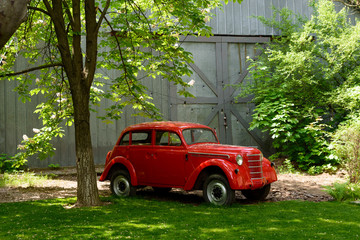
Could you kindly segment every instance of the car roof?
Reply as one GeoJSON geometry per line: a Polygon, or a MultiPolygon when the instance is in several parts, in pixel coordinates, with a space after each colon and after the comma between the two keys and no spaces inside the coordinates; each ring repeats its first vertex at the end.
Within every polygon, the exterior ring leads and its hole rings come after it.
{"type": "Polygon", "coordinates": [[[126,131],[132,131],[150,129],[171,129],[173,130],[177,129],[196,128],[206,128],[211,129],[211,128],[205,125],[200,124],[196,123],[185,122],[173,121],[159,121],[157,122],[146,122],[138,124],[132,125],[124,129],[124,133],[126,131]]]}

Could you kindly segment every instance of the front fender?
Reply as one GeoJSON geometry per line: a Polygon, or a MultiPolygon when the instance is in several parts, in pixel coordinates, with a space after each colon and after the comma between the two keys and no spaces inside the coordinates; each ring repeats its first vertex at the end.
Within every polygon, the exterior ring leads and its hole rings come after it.
{"type": "Polygon", "coordinates": [[[242,168],[236,164],[223,159],[211,159],[202,163],[195,169],[193,171],[189,176],[184,187],[184,190],[188,191],[192,189],[193,189],[195,183],[199,175],[205,168],[210,167],[214,167],[212,166],[218,167],[221,169],[227,178],[230,186],[233,189],[239,189],[241,185],[245,184],[244,183],[243,174],[241,174],[241,170],[242,168]],[[236,169],[239,169],[237,175],[235,172],[236,169]]]}
{"type": "Polygon", "coordinates": [[[138,183],[136,173],[134,168],[130,161],[125,158],[120,156],[121,157],[116,157],[107,163],[101,176],[99,180],[100,181],[110,180],[109,172],[114,166],[119,164],[124,166],[128,171],[130,175],[131,179],[131,184],[134,186],[138,185],[138,183]]]}
{"type": "Polygon", "coordinates": [[[277,175],[275,170],[271,163],[268,159],[264,158],[263,163],[263,175],[266,179],[267,184],[277,181],[277,175]]]}

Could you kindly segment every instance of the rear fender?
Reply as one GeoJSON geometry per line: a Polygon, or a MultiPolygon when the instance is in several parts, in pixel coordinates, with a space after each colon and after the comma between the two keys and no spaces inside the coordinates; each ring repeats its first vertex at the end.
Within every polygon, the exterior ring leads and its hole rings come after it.
{"type": "Polygon", "coordinates": [[[100,181],[110,180],[110,176],[111,177],[109,174],[113,168],[114,167],[115,168],[120,165],[119,164],[125,167],[128,171],[130,175],[131,179],[131,184],[134,186],[138,185],[136,173],[134,168],[130,161],[125,158],[120,156],[121,157],[116,157],[107,163],[101,176],[99,180],[100,181]]]}

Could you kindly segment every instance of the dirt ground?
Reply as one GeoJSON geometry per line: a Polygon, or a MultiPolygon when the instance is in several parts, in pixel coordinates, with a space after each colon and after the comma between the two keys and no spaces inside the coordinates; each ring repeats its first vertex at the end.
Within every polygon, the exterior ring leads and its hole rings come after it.
{"type": "MultiPolygon", "coordinates": [[[[271,202],[297,199],[309,201],[329,201],[333,198],[325,192],[323,186],[330,185],[336,181],[341,182],[346,180],[346,176],[342,172],[335,175],[323,174],[315,176],[292,174],[278,174],[278,181],[272,184],[272,188],[270,193],[266,200],[271,202]]],[[[26,201],[55,198],[62,198],[76,196],[76,180],[75,169],[71,168],[66,168],[54,171],[44,170],[37,170],[36,173],[57,175],[53,179],[45,180],[41,185],[30,187],[26,186],[18,187],[8,187],[0,188],[0,203],[26,201]]],[[[180,201],[180,202],[197,204],[202,202],[201,191],[186,192],[180,189],[173,189],[169,194],[158,196],[149,188],[138,190],[137,194],[151,199],[180,201]]],[[[101,196],[108,196],[111,194],[109,188],[109,182],[98,182],[98,187],[101,196]]],[[[236,191],[236,202],[246,202],[240,191],[236,191]]],[[[102,168],[97,168],[98,175],[100,175],[102,168]]]]}

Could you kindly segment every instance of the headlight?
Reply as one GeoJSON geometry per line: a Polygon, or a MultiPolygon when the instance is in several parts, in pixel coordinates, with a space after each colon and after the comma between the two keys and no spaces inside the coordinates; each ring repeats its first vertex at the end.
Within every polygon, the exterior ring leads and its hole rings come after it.
{"type": "Polygon", "coordinates": [[[240,167],[243,163],[243,159],[241,155],[237,155],[236,158],[237,163],[240,167]]]}

